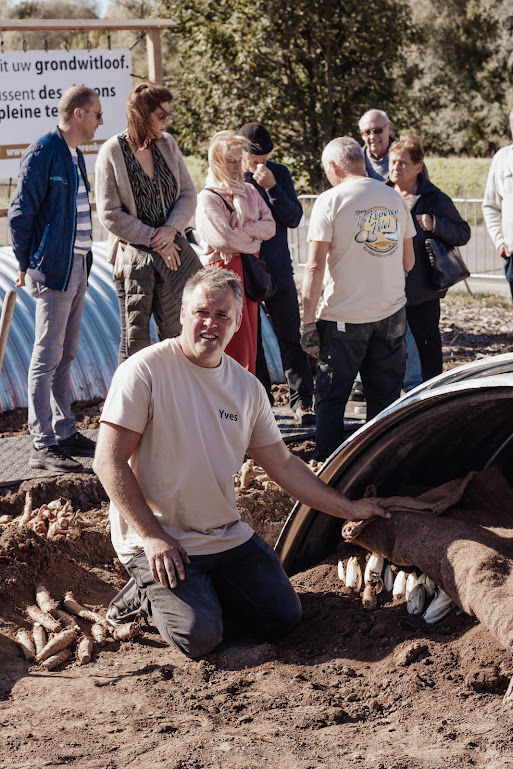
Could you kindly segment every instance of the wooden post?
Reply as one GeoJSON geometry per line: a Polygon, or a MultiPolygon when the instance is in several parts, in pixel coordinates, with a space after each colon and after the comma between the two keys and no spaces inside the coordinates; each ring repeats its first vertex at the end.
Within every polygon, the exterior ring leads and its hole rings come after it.
{"type": "Polygon", "coordinates": [[[159,85],[163,85],[163,75],[161,49],[161,34],[159,29],[147,29],[146,32],[147,50],[148,64],[148,72],[149,80],[154,83],[159,85]]]}

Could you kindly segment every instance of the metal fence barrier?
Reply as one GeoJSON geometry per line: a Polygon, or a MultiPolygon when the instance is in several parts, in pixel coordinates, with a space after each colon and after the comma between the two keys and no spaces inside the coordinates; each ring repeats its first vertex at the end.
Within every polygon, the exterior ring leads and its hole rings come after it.
{"type": "MultiPolygon", "coordinates": [[[[454,202],[461,215],[470,225],[472,234],[468,244],[459,248],[470,272],[473,277],[493,276],[502,278],[504,274],[503,260],[499,256],[484,224],[482,210],[482,199],[470,199],[454,198],[454,202]]],[[[303,217],[298,228],[289,230],[289,243],[292,257],[295,264],[303,265],[307,262],[308,248],[307,238],[309,222],[313,205],[318,195],[300,195],[299,199],[303,206],[303,217]]]]}
{"type": "MultiPolygon", "coordinates": [[[[469,223],[472,232],[470,242],[461,248],[462,255],[473,277],[504,277],[503,261],[499,256],[484,224],[482,210],[482,199],[471,199],[455,198],[453,201],[464,219],[469,223]]],[[[289,243],[293,262],[299,266],[304,265],[307,260],[308,248],[307,235],[311,211],[317,195],[300,195],[299,198],[303,206],[304,215],[298,228],[289,230],[289,243]]],[[[3,208],[0,202],[0,246],[11,245],[10,235],[7,225],[7,208],[3,208]]],[[[95,213],[95,206],[93,202],[93,241],[105,241],[107,237],[107,231],[101,226],[95,213]]],[[[0,193],[7,202],[14,193],[15,181],[10,180],[6,182],[0,182],[0,193]]]]}

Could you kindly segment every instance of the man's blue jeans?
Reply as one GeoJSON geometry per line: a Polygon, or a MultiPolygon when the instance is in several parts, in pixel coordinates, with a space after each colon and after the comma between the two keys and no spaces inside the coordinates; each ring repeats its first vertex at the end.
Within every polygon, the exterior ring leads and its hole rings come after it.
{"type": "Polygon", "coordinates": [[[255,533],[250,540],[239,546],[217,554],[199,556],[189,555],[191,563],[184,565],[186,578],[173,589],[164,587],[153,579],[145,552],[141,551],[132,557],[126,567],[137,586],[142,608],[152,620],[162,637],[170,644],[189,657],[197,657],[209,653],[221,642],[223,635],[223,614],[228,613],[240,623],[266,638],[273,638],[292,630],[301,619],[301,604],[274,551],[255,533]]]}
{"type": "Polygon", "coordinates": [[[27,287],[36,301],[35,328],[35,338],[28,375],[28,424],[35,448],[41,448],[56,444],[56,439],[65,439],[75,433],[75,421],[71,406],[71,391],[70,368],[77,351],[87,283],[86,255],[75,254],[72,270],[67,290],[63,292],[51,289],[27,275],[26,280],[27,287]]]}
{"type": "Polygon", "coordinates": [[[344,440],[344,413],[356,375],[360,371],[367,408],[367,419],[371,419],[400,396],[406,363],[406,314],[404,308],[384,320],[362,324],[340,324],[343,328],[337,328],[337,323],[323,320],[317,322],[321,343],[320,355],[317,362],[316,395],[315,405],[317,417],[315,458],[322,461],[328,458],[344,440]]]}

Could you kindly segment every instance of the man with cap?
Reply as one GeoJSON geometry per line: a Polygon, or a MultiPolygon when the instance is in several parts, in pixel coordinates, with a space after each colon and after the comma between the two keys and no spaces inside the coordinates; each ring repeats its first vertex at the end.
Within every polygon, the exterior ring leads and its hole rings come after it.
{"type": "MultiPolygon", "coordinates": [[[[286,166],[267,160],[274,146],[269,133],[261,123],[253,122],[242,126],[238,133],[248,140],[248,150],[243,153],[244,180],[255,186],[271,211],[276,223],[276,236],[262,243],[260,255],[266,262],[277,288],[273,297],[265,302],[265,308],[271,319],[280,348],[283,365],[289,388],[289,402],[298,422],[303,425],[315,423],[315,415],[312,409],[313,389],[313,379],[308,358],[300,344],[300,319],[298,301],[287,237],[287,228],[297,228],[302,218],[302,208],[295,191],[291,175],[286,166]]],[[[261,353],[257,361],[257,376],[270,392],[270,382],[265,362],[261,353]]]]}

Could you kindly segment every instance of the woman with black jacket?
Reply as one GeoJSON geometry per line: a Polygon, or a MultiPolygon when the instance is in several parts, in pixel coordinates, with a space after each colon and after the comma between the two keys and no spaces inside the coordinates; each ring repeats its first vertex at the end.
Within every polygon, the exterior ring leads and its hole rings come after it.
{"type": "Polygon", "coordinates": [[[434,290],[431,285],[429,259],[425,244],[426,239],[431,238],[438,240],[449,246],[465,245],[470,237],[470,227],[461,217],[450,198],[427,179],[423,173],[424,152],[420,140],[411,134],[405,134],[389,148],[389,184],[400,193],[411,210],[417,233],[413,241],[415,254],[415,265],[406,277],[407,319],[419,351],[423,381],[442,373],[442,346],[439,328],[440,310],[440,300],[447,292],[434,290]]]}

